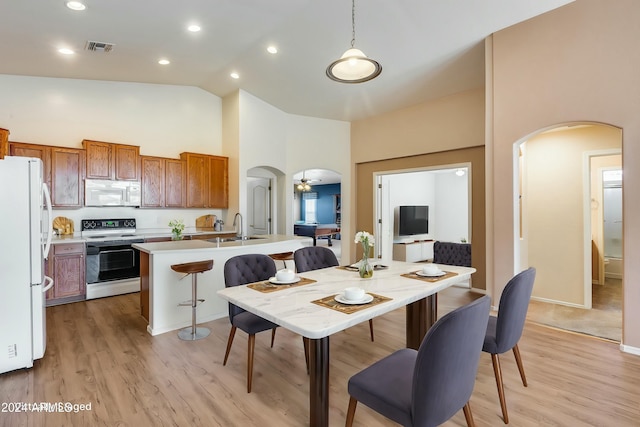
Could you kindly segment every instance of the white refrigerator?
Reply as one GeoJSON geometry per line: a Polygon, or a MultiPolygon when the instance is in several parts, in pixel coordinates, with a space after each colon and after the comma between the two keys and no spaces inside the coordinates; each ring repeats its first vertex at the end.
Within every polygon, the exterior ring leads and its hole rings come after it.
{"type": "Polygon", "coordinates": [[[45,275],[44,262],[50,249],[52,233],[52,218],[51,203],[47,186],[43,181],[43,165],[40,159],[21,157],[6,157],[0,160],[0,374],[17,369],[33,367],[33,361],[44,356],[46,340],[45,292],[53,286],[53,280],[45,275]]]}

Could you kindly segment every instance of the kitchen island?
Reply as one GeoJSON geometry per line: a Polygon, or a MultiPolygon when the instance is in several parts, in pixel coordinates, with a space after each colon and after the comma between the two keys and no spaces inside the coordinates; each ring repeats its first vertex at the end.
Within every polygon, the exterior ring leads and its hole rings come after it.
{"type": "Polygon", "coordinates": [[[252,253],[268,254],[294,251],[305,246],[312,246],[312,238],[286,235],[266,235],[252,237],[245,240],[188,240],[146,243],[138,243],[131,245],[140,251],[140,297],[141,313],[148,321],[147,331],[153,336],[191,325],[191,310],[177,304],[191,299],[191,281],[189,277],[171,270],[170,266],[176,264],[214,259],[213,269],[198,275],[198,298],[206,300],[197,307],[197,322],[202,323],[228,316],[228,303],[217,295],[217,291],[225,288],[223,271],[225,262],[233,256],[252,253]]]}

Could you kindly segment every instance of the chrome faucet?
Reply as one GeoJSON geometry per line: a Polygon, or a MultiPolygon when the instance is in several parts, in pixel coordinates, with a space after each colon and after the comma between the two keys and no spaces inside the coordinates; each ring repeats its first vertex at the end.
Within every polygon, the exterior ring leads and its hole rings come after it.
{"type": "Polygon", "coordinates": [[[243,232],[243,221],[242,216],[239,212],[235,214],[233,222],[233,226],[236,227],[237,222],[238,223],[238,227],[236,231],[236,236],[242,238],[243,232]],[[237,220],[237,219],[239,218],[239,224],[237,220]]]}

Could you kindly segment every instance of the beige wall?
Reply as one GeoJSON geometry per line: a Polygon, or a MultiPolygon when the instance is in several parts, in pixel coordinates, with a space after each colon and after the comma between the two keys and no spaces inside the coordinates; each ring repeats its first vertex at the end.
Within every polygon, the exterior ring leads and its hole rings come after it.
{"type": "Polygon", "coordinates": [[[585,283],[589,296],[591,283],[590,264],[585,266],[585,248],[587,257],[590,261],[591,244],[585,247],[585,197],[591,197],[583,191],[585,187],[584,154],[603,150],[620,148],[622,135],[619,129],[607,126],[563,127],[564,128],[543,133],[529,139],[523,151],[523,191],[522,195],[523,217],[523,234],[520,246],[527,246],[524,252],[528,254],[528,259],[524,260],[520,270],[533,265],[538,270],[533,293],[534,298],[578,306],[585,306],[585,283]]]}
{"type": "MultiPolygon", "coordinates": [[[[489,192],[492,196],[488,210],[488,228],[493,230],[490,241],[489,268],[495,283],[494,295],[500,294],[503,284],[514,274],[513,179],[513,144],[542,129],[567,122],[586,121],[601,122],[621,128],[623,133],[624,199],[624,259],[637,259],[640,255],[640,216],[634,213],[640,212],[640,192],[636,191],[640,183],[640,77],[640,51],[637,47],[640,31],[636,21],[640,13],[640,2],[633,0],[619,0],[612,2],[597,0],[578,0],[566,6],[494,34],[490,50],[493,56],[487,69],[489,104],[488,127],[492,129],[487,140],[488,163],[493,166],[488,177],[489,192]]],[[[624,266],[623,348],[640,354],[640,270],[640,264],[628,262],[624,266]]]]}

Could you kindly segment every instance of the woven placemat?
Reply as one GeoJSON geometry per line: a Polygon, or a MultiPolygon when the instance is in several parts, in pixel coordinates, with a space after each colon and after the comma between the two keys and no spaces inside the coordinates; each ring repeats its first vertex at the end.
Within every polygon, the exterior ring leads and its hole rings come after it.
{"type": "Polygon", "coordinates": [[[315,283],[317,281],[308,278],[300,277],[301,280],[295,283],[291,284],[283,285],[279,285],[273,284],[267,280],[267,281],[258,282],[247,285],[247,287],[264,293],[268,293],[299,286],[315,283]]]}
{"type": "Polygon", "coordinates": [[[373,297],[373,299],[370,303],[356,305],[348,304],[344,304],[339,302],[334,299],[339,294],[332,295],[321,299],[310,301],[315,304],[341,312],[348,314],[351,314],[360,310],[365,309],[377,304],[388,301],[392,300],[392,298],[386,297],[372,293],[367,293],[373,297]]]}
{"type": "Polygon", "coordinates": [[[447,274],[437,277],[427,277],[416,274],[418,272],[415,272],[403,274],[401,276],[428,282],[434,282],[458,275],[458,273],[446,271],[442,270],[447,274]]]}

